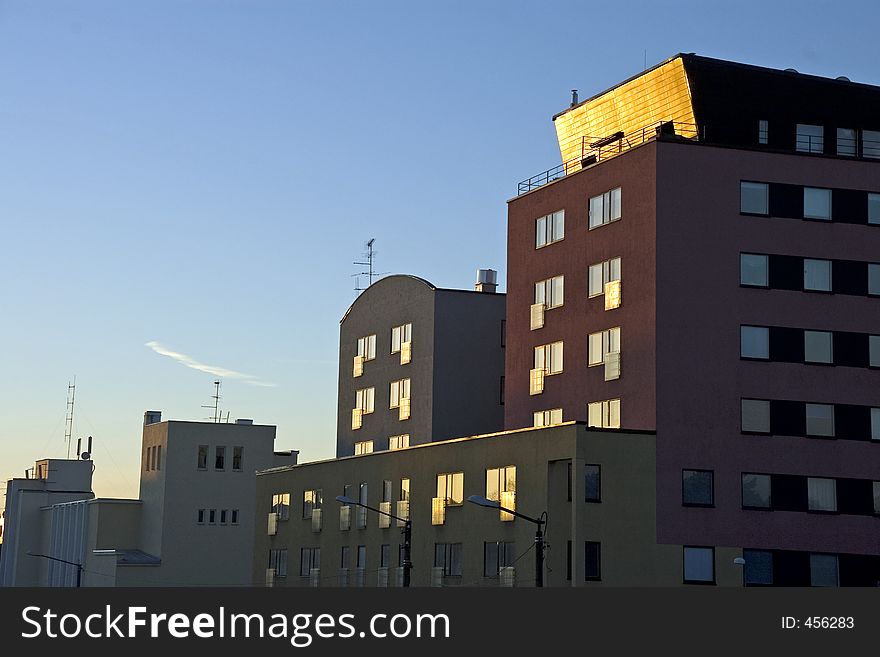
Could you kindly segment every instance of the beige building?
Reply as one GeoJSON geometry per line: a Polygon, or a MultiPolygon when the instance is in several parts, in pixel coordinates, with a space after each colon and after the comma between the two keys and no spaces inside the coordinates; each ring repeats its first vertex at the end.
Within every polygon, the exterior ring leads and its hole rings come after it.
{"type": "Polygon", "coordinates": [[[407,448],[271,469],[256,474],[257,512],[253,573],[254,585],[295,586],[399,586],[402,581],[402,524],[360,507],[340,504],[335,497],[344,496],[412,521],[412,586],[533,586],[535,582],[535,524],[466,501],[470,495],[485,496],[534,519],[546,512],[544,586],[674,586],[689,582],[741,586],[743,573],[733,560],[742,554],[736,549],[656,544],[655,437],[651,432],[615,431],[587,428],[584,423],[571,422],[551,427],[532,428],[431,443],[407,448]]]}

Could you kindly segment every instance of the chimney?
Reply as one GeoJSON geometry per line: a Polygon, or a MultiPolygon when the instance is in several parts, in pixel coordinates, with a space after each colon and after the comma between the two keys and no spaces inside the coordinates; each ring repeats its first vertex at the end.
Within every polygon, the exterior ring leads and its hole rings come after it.
{"type": "Polygon", "coordinates": [[[572,96],[571,97],[571,105],[569,106],[573,107],[577,105],[579,101],[578,100],[578,90],[576,89],[572,89],[571,92],[572,96]]]}
{"type": "Polygon", "coordinates": [[[497,271],[492,269],[479,269],[477,272],[477,281],[475,285],[475,290],[482,293],[495,293],[497,288],[497,271]]]}
{"type": "Polygon", "coordinates": [[[240,425],[253,425],[253,419],[249,419],[239,418],[238,420],[237,418],[235,424],[240,425]]]}
{"type": "Polygon", "coordinates": [[[161,411],[146,411],[144,415],[144,426],[152,424],[161,422],[161,411]]]}

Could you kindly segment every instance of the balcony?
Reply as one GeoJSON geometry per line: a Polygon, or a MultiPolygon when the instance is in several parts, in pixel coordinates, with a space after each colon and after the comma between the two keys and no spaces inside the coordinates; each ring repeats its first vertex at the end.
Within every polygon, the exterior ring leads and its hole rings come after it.
{"type": "Polygon", "coordinates": [[[621,375],[621,356],[620,352],[610,352],[605,354],[604,361],[604,380],[609,381],[619,379],[621,375]]]}
{"type": "Polygon", "coordinates": [[[378,522],[379,528],[385,529],[390,527],[391,523],[391,519],[390,515],[384,515],[387,514],[391,514],[392,510],[392,504],[389,500],[384,502],[380,502],[378,511],[383,512],[378,514],[378,522]]]}
{"type": "Polygon", "coordinates": [[[363,409],[357,408],[352,409],[352,417],[351,426],[352,430],[357,430],[361,428],[363,423],[363,409]]]}
{"type": "Polygon", "coordinates": [[[621,280],[616,280],[605,283],[604,288],[604,309],[607,311],[620,307],[622,300],[621,280]]]}
{"type": "Polygon", "coordinates": [[[357,509],[357,529],[366,529],[367,525],[367,509],[359,506],[357,509]]]}
{"type": "Polygon", "coordinates": [[[320,568],[311,568],[309,572],[309,584],[311,587],[316,588],[320,586],[320,568]]]}
{"type": "Polygon", "coordinates": [[[445,525],[445,511],[447,503],[447,499],[444,497],[436,497],[432,499],[432,525],[445,525]]]}
{"type": "Polygon", "coordinates": [[[379,567],[377,573],[377,587],[382,588],[387,588],[389,585],[389,567],[379,567]]]}
{"type": "Polygon", "coordinates": [[[275,578],[275,568],[267,568],[265,574],[265,587],[273,587],[275,578]]]}
{"type": "Polygon", "coordinates": [[[515,587],[516,574],[515,567],[511,566],[499,568],[499,587],[515,587]]]}

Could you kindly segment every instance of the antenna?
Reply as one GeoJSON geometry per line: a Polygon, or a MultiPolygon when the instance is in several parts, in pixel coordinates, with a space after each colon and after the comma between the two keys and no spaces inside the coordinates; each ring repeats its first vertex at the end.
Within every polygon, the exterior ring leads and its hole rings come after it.
{"type": "MultiPolygon", "coordinates": [[[[374,275],[373,268],[373,260],[376,255],[373,246],[376,238],[372,238],[365,244],[366,252],[364,255],[366,262],[356,261],[352,263],[354,264],[368,267],[368,270],[357,275],[367,275],[369,280],[368,287],[372,284],[374,275]]],[[[355,291],[361,291],[366,288],[361,288],[359,284],[359,279],[357,277],[355,291]]]]}
{"type": "Polygon", "coordinates": [[[221,383],[219,379],[214,381],[215,393],[210,398],[214,400],[212,404],[206,405],[202,405],[202,408],[213,409],[213,414],[211,420],[216,423],[220,423],[221,414],[219,410],[220,391],[221,383]]]}
{"type": "Polygon", "coordinates": [[[70,452],[74,414],[75,392],[76,384],[74,375],[73,383],[69,382],[68,389],[66,418],[65,439],[67,446],[67,458],[70,459],[70,452]]]}

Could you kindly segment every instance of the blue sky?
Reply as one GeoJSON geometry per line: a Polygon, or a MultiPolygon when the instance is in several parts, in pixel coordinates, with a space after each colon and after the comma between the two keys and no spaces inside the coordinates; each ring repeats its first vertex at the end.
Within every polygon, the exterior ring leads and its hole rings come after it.
{"type": "Polygon", "coordinates": [[[505,277],[505,201],[516,193],[516,182],[560,162],[550,116],[566,107],[572,87],[585,98],[643,69],[680,51],[879,84],[878,6],[868,2],[462,2],[78,1],[0,0],[0,421],[0,480],[19,475],[39,457],[65,455],[64,422],[68,379],[78,380],[74,436],[95,436],[96,492],[104,496],[137,496],[141,418],[146,409],[162,410],[166,419],[205,419],[214,376],[150,348],[147,344],[252,378],[224,377],[221,409],[278,426],[277,448],[299,448],[304,461],[334,454],[338,321],[354,297],[355,274],[365,240],[376,237],[378,271],[416,273],[443,287],[472,287],[477,267],[494,267],[505,277]]]}

